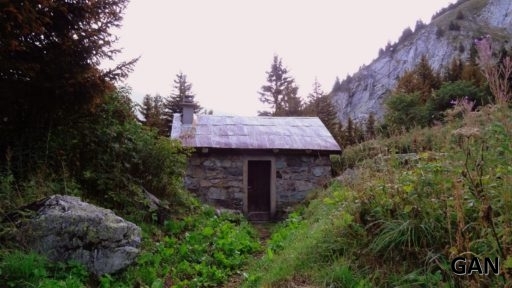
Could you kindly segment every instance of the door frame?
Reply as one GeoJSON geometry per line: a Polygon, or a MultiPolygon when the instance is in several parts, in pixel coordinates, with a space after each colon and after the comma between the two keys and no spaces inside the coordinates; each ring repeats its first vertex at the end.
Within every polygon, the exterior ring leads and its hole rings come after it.
{"type": "Polygon", "coordinates": [[[248,161],[270,161],[270,217],[274,217],[276,210],[276,176],[275,157],[271,156],[244,156],[243,159],[243,190],[244,194],[243,201],[243,211],[244,215],[248,215],[248,186],[248,161]]]}

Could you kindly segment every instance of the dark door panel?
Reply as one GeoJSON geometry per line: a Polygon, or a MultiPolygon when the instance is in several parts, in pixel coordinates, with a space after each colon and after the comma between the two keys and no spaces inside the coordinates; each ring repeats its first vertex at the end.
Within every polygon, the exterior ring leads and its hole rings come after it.
{"type": "Polygon", "coordinates": [[[247,184],[248,198],[248,212],[262,212],[269,213],[271,205],[270,203],[271,185],[271,161],[267,160],[249,160],[248,163],[248,180],[247,184]]]}

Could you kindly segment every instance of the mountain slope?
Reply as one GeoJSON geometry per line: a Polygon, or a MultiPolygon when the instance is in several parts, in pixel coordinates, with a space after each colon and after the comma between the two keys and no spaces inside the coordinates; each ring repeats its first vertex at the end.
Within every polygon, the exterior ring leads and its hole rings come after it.
{"type": "Polygon", "coordinates": [[[431,23],[407,36],[403,35],[398,43],[389,46],[372,62],[344,80],[338,89],[332,91],[334,104],[337,106],[339,119],[344,123],[351,117],[356,120],[365,120],[372,111],[379,119],[383,116],[385,109],[383,103],[389,91],[393,89],[397,80],[405,71],[413,68],[418,62],[422,55],[426,55],[433,69],[439,72],[445,66],[449,64],[453,58],[459,57],[466,60],[469,55],[471,46],[475,38],[489,34],[498,45],[511,45],[508,41],[512,34],[512,2],[505,0],[467,0],[457,2],[433,19],[431,23]]]}

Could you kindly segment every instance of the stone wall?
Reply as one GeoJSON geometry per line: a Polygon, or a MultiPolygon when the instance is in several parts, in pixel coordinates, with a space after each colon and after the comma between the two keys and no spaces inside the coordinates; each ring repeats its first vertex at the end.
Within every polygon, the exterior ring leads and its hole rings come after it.
{"type": "Polygon", "coordinates": [[[243,206],[243,159],[241,156],[219,155],[212,155],[204,156],[194,155],[190,158],[185,181],[185,187],[190,191],[194,193],[202,200],[208,203],[230,209],[242,210],[243,206]]]}
{"type": "MultiPolygon", "coordinates": [[[[207,155],[194,154],[190,159],[185,181],[185,185],[188,190],[194,193],[205,202],[218,206],[230,209],[243,210],[244,193],[243,174],[244,160],[247,159],[247,155],[225,154],[217,154],[211,153],[207,155]]],[[[331,164],[328,156],[310,155],[305,154],[301,155],[269,154],[267,155],[273,157],[276,170],[275,180],[276,192],[276,211],[281,211],[287,207],[303,200],[310,191],[327,183],[331,178],[331,164]]]]}
{"type": "Polygon", "coordinates": [[[276,164],[276,191],[277,211],[304,200],[308,193],[315,188],[321,187],[327,183],[331,178],[331,163],[328,156],[320,156],[307,155],[303,156],[287,155],[281,155],[276,157],[275,166],[276,164]]]}

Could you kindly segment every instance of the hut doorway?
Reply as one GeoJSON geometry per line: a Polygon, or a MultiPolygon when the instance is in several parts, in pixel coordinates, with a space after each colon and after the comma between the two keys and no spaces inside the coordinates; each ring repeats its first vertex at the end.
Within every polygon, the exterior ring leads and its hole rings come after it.
{"type": "Polygon", "coordinates": [[[275,210],[275,201],[273,195],[274,191],[273,186],[276,180],[272,178],[273,164],[271,160],[247,160],[246,165],[245,182],[246,198],[245,209],[249,220],[258,221],[269,221],[275,210]]]}

